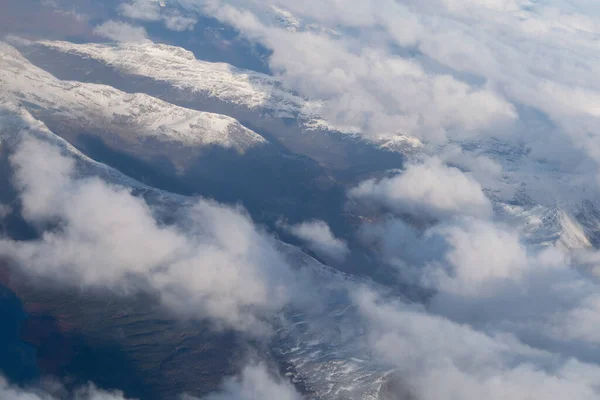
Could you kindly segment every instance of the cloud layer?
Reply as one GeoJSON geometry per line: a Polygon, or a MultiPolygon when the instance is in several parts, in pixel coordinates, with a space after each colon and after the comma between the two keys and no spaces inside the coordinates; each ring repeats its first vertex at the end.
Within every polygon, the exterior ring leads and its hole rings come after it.
{"type": "Polygon", "coordinates": [[[135,26],[124,22],[109,20],[94,28],[93,33],[99,36],[118,42],[141,42],[147,40],[147,35],[146,30],[142,27],[135,26]]]}
{"type": "Polygon", "coordinates": [[[130,19],[146,21],[160,21],[169,29],[177,31],[183,31],[192,29],[197,22],[195,18],[183,14],[177,10],[165,7],[160,1],[154,0],[133,0],[130,2],[125,2],[120,5],[118,10],[121,15],[130,19]]]}
{"type": "MultiPolygon", "coordinates": [[[[600,143],[595,132],[600,118],[597,45],[599,7],[586,0],[539,2],[524,0],[422,0],[294,1],[180,0],[181,9],[166,7],[155,1],[134,0],[123,3],[118,10],[124,18],[160,22],[177,31],[193,27],[195,12],[209,14],[238,29],[242,35],[271,49],[270,68],[286,87],[308,98],[324,100],[323,116],[340,128],[377,141],[400,133],[418,136],[436,156],[406,164],[404,171],[390,178],[367,180],[350,191],[351,198],[389,213],[363,226],[361,233],[377,251],[378,261],[428,296],[423,305],[405,303],[378,290],[351,287],[350,297],[365,337],[360,360],[393,369],[394,395],[419,400],[599,398],[600,359],[598,253],[591,249],[575,251],[546,240],[543,245],[531,243],[517,225],[499,220],[484,189],[491,181],[498,186],[514,178],[515,160],[522,154],[542,169],[519,171],[527,179],[544,181],[538,185],[554,186],[554,180],[543,180],[558,171],[597,192],[600,143]],[[503,161],[503,165],[464,153],[480,147],[503,161]]],[[[125,189],[96,179],[76,177],[74,163],[43,143],[27,140],[12,159],[26,218],[45,233],[35,242],[0,241],[0,252],[27,268],[33,276],[57,276],[65,284],[108,288],[123,295],[140,289],[154,291],[168,309],[186,316],[208,318],[224,326],[250,332],[263,331],[262,319],[295,300],[294,276],[268,236],[255,226],[243,211],[202,200],[182,211],[181,222],[165,225],[154,216],[151,207],[125,189]]],[[[250,366],[209,399],[298,398],[290,386],[271,377],[262,366],[250,366]]],[[[341,260],[348,250],[323,221],[313,221],[287,228],[314,251],[341,260]]],[[[104,34],[115,41],[143,35],[137,31],[107,23],[104,34]]],[[[346,330],[339,329],[340,339],[334,345],[346,346],[346,330]]],[[[569,196],[562,186],[554,192],[569,196]]]]}
{"type": "MultiPolygon", "coordinates": [[[[389,379],[396,382],[391,386],[410,392],[414,398],[423,400],[497,398],[535,398],[558,399],[576,392],[579,399],[598,398],[600,392],[595,382],[600,373],[599,337],[592,328],[599,319],[598,296],[600,283],[593,272],[597,263],[596,252],[587,250],[575,252],[553,244],[542,246],[527,242],[518,229],[484,214],[480,216],[457,208],[450,218],[440,218],[425,224],[412,224],[396,217],[364,224],[363,236],[378,248],[382,261],[395,269],[405,282],[432,291],[425,305],[410,305],[373,290],[353,290],[353,297],[368,331],[367,345],[378,355],[377,360],[397,370],[389,379]]],[[[452,199],[456,188],[451,179],[445,179],[446,185],[437,185],[439,199],[452,199]]],[[[414,180],[405,190],[419,192],[430,187],[426,179],[414,180]]],[[[428,214],[424,209],[414,215],[428,214]]],[[[377,203],[380,197],[371,197],[377,203]]]]}
{"type": "Polygon", "coordinates": [[[408,215],[417,219],[441,219],[459,215],[467,215],[485,218],[492,215],[492,205],[483,192],[481,185],[474,179],[466,175],[456,168],[446,166],[434,158],[423,164],[411,165],[407,167],[405,171],[391,178],[385,178],[378,181],[372,180],[365,181],[349,192],[350,196],[359,200],[377,204],[398,214],[408,215]]]}
{"type": "MultiPolygon", "coordinates": [[[[290,400],[301,400],[302,398],[291,384],[282,380],[272,376],[268,371],[265,365],[261,364],[250,364],[243,369],[239,376],[225,380],[222,390],[209,395],[203,398],[203,400],[262,400],[267,399],[290,400]]],[[[198,400],[188,397],[187,400],[198,400]]]]}
{"type": "Polygon", "coordinates": [[[33,387],[29,388],[24,388],[12,385],[0,375],[0,397],[4,400],[126,400],[123,394],[117,391],[110,392],[101,390],[91,384],[85,387],[80,388],[72,393],[68,393],[62,386],[54,384],[47,388],[43,387],[37,388],[33,387]]]}
{"type": "MultiPolygon", "coordinates": [[[[302,400],[301,396],[290,383],[272,374],[264,364],[250,363],[236,376],[225,378],[221,389],[200,399],[183,394],[181,400],[262,400],[266,399],[289,400],[302,400]]],[[[11,384],[0,375],[0,399],[5,400],[128,400],[121,391],[108,391],[102,390],[90,383],[71,392],[67,391],[61,384],[54,382],[47,382],[37,387],[21,387],[11,384]]]]}
{"type": "Polygon", "coordinates": [[[427,400],[451,400],[500,399],[513,398],[517,399],[540,398],[552,400],[572,396],[582,400],[598,398],[599,393],[596,383],[600,373],[598,366],[530,347],[508,333],[488,334],[474,329],[466,324],[459,324],[447,319],[431,315],[420,308],[381,299],[371,292],[363,291],[354,296],[360,311],[369,322],[369,344],[381,360],[391,367],[397,368],[396,374],[389,377],[396,380],[397,393],[410,393],[411,398],[427,400]]]}
{"type": "Polygon", "coordinates": [[[29,242],[16,242],[4,239],[0,241],[0,254],[11,259],[31,275],[55,280],[59,284],[103,288],[122,294],[143,290],[156,291],[163,304],[176,313],[187,317],[210,318],[219,326],[254,332],[264,329],[259,319],[281,308],[296,291],[289,284],[294,281],[292,271],[269,236],[257,228],[242,209],[223,206],[208,200],[199,200],[192,206],[181,210],[181,224],[165,225],[160,223],[144,200],[132,195],[130,189],[109,184],[97,178],[76,178],[75,160],[61,154],[56,147],[40,140],[29,138],[24,140],[10,160],[16,171],[15,181],[20,193],[25,218],[44,232],[40,240],[29,242]]]}

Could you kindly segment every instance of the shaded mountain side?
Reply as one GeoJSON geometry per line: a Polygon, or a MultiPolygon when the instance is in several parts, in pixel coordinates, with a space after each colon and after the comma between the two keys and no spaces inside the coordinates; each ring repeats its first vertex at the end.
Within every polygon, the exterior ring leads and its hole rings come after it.
{"type": "Polygon", "coordinates": [[[248,344],[233,332],[215,332],[207,322],[178,322],[166,316],[152,299],[142,296],[135,298],[120,298],[104,293],[83,293],[76,289],[56,291],[34,285],[24,277],[12,276],[10,287],[22,301],[24,308],[30,316],[21,326],[21,339],[36,348],[36,361],[41,373],[58,377],[69,386],[79,386],[91,381],[106,389],[115,388],[123,390],[128,397],[154,400],[173,399],[184,393],[202,396],[219,388],[224,376],[236,374],[247,356],[248,344]]]}
{"type": "Polygon", "coordinates": [[[327,175],[326,171],[313,161],[307,158],[279,152],[274,146],[268,145],[250,149],[243,154],[217,146],[209,146],[192,148],[177,144],[160,143],[152,139],[141,140],[134,147],[120,135],[112,134],[109,130],[78,125],[78,121],[63,118],[59,115],[31,108],[30,112],[43,122],[55,133],[68,141],[89,157],[113,167],[134,179],[153,187],[182,195],[203,195],[221,202],[232,203],[241,202],[260,221],[271,223],[284,214],[293,221],[305,218],[332,219],[339,228],[344,225],[343,221],[337,217],[345,202],[344,188],[327,175]]]}
{"type": "Polygon", "coordinates": [[[279,118],[268,109],[252,109],[220,100],[207,93],[195,92],[175,87],[167,83],[143,76],[123,74],[119,70],[95,60],[61,52],[41,45],[17,46],[26,58],[35,65],[51,73],[59,79],[106,84],[129,93],[145,93],[173,104],[187,108],[227,115],[237,119],[245,126],[294,153],[304,155],[335,171],[338,178],[354,183],[359,174],[402,167],[403,157],[398,153],[378,148],[359,138],[338,132],[323,130],[307,130],[294,118],[279,118]]]}

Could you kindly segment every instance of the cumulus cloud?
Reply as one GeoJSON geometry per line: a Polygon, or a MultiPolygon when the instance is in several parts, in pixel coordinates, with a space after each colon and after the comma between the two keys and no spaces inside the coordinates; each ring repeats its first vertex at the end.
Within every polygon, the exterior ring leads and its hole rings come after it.
{"type": "MultiPolygon", "coordinates": [[[[291,383],[268,371],[266,365],[261,363],[250,363],[243,369],[239,375],[225,379],[221,389],[200,399],[187,395],[182,395],[181,400],[263,400],[267,399],[288,400],[301,400],[302,398],[291,383]]],[[[109,391],[103,390],[90,383],[71,392],[67,391],[60,383],[48,381],[37,386],[23,387],[11,384],[5,378],[0,375],[0,399],[5,400],[128,400],[121,391],[109,391]]]]}
{"type": "Polygon", "coordinates": [[[408,166],[404,172],[394,177],[378,180],[366,180],[349,192],[350,197],[377,204],[396,213],[408,215],[418,219],[441,219],[459,215],[467,215],[485,218],[492,215],[492,207],[490,201],[486,198],[481,186],[477,181],[456,168],[446,166],[434,158],[425,163],[408,166]]]}
{"type": "Polygon", "coordinates": [[[224,5],[210,10],[215,16],[239,29],[251,39],[259,41],[273,51],[270,60],[271,67],[286,86],[312,98],[324,99],[326,106],[321,112],[326,119],[342,129],[358,130],[371,137],[400,133],[415,135],[428,140],[444,140],[450,131],[458,137],[470,137],[474,132],[491,128],[495,124],[508,123],[516,118],[515,110],[510,104],[488,88],[471,85],[448,74],[440,74],[425,70],[417,60],[404,58],[394,55],[387,49],[376,46],[365,46],[351,38],[330,36],[309,31],[292,32],[266,24],[260,19],[261,13],[255,14],[249,10],[224,5]],[[317,57],[316,53],[328,55],[317,57]]]}
{"type": "Polygon", "coordinates": [[[355,301],[363,317],[369,321],[368,343],[382,361],[397,370],[397,375],[410,386],[406,391],[411,391],[412,398],[425,400],[458,399],[465,400],[486,398],[499,400],[508,398],[523,399],[530,398],[561,399],[567,396],[574,396],[579,399],[594,399],[600,395],[596,382],[600,375],[600,367],[531,347],[509,334],[488,334],[474,329],[468,325],[461,324],[428,313],[422,308],[380,298],[374,292],[362,290],[355,293],[355,301]]]}
{"type": "Polygon", "coordinates": [[[435,287],[438,292],[431,300],[430,310],[458,321],[484,329],[510,332],[536,346],[585,359],[591,359],[596,363],[600,362],[600,358],[592,355],[600,338],[590,326],[600,317],[597,292],[600,288],[598,282],[579,269],[563,250],[551,247],[543,249],[527,248],[517,241],[518,235],[497,227],[481,225],[477,228],[460,232],[455,227],[448,240],[450,247],[441,263],[434,263],[424,267],[424,279],[435,287]]]}
{"type": "MultiPolygon", "coordinates": [[[[227,379],[224,383],[222,390],[209,395],[203,398],[203,400],[262,400],[267,399],[290,400],[301,400],[302,398],[291,384],[279,378],[275,377],[269,372],[264,364],[250,364],[244,368],[239,376],[227,379]]],[[[188,397],[183,398],[189,400],[199,400],[188,397]]]]}
{"type": "Polygon", "coordinates": [[[126,400],[122,392],[116,391],[104,391],[91,384],[76,390],[72,393],[68,393],[59,385],[53,385],[49,388],[43,387],[36,388],[36,387],[25,388],[10,384],[6,379],[0,376],[0,397],[4,400],[126,400]]]}
{"type": "Polygon", "coordinates": [[[0,239],[0,254],[11,259],[31,275],[57,280],[59,284],[104,288],[122,294],[143,290],[156,292],[165,306],[175,313],[186,317],[209,318],[218,325],[255,333],[263,332],[262,318],[279,309],[293,296],[294,291],[289,284],[294,281],[292,271],[270,237],[256,227],[243,209],[223,206],[208,200],[199,200],[195,205],[183,209],[181,221],[174,225],[161,224],[143,199],[133,196],[129,189],[107,183],[97,178],[76,178],[74,160],[61,154],[56,147],[40,140],[29,138],[24,140],[11,159],[23,206],[23,214],[27,220],[39,226],[44,232],[39,240],[23,242],[0,239]]]}
{"type": "MultiPolygon", "coordinates": [[[[417,399],[456,398],[505,398],[509,394],[522,399],[525,393],[535,393],[534,397],[554,398],[546,390],[547,385],[553,385],[555,393],[579,392],[584,399],[598,396],[597,388],[584,379],[579,381],[577,374],[597,374],[600,357],[597,352],[599,337],[593,327],[599,316],[597,265],[598,255],[593,251],[571,252],[563,246],[546,242],[542,245],[526,240],[519,227],[500,222],[493,214],[488,200],[483,212],[461,212],[460,202],[463,196],[453,197],[452,193],[463,193],[450,183],[445,191],[435,192],[453,179],[445,177],[435,185],[428,185],[425,173],[405,182],[397,192],[391,183],[408,173],[412,166],[403,174],[380,182],[368,181],[355,189],[353,195],[361,195],[364,201],[384,206],[402,216],[410,215],[408,221],[395,217],[365,224],[362,229],[363,238],[376,247],[383,262],[395,268],[406,283],[431,291],[425,306],[410,306],[369,292],[357,300],[367,323],[370,344],[390,366],[398,368],[401,382],[411,385],[417,399]],[[471,344],[472,360],[453,353],[466,337],[471,344]],[[431,347],[431,343],[442,344],[449,337],[455,348],[431,347]],[[414,224],[424,215],[438,217],[427,224],[414,224]],[[407,200],[420,199],[416,206],[407,209],[407,200]],[[504,349],[488,353],[487,345],[504,349]],[[431,332],[439,332],[440,337],[426,337],[431,332]],[[390,323],[398,316],[398,325],[390,323]],[[439,206],[448,202],[454,206],[439,206]],[[397,355],[391,349],[400,349],[397,355]]],[[[485,160],[461,160],[458,150],[453,149],[442,156],[467,166],[487,165],[486,179],[494,179],[494,165],[485,160]]],[[[461,181],[484,198],[479,185],[455,169],[461,181]]],[[[446,174],[450,168],[438,163],[435,169],[440,169],[446,174]]],[[[421,170],[428,162],[417,166],[421,170]]]]}
{"type": "Polygon", "coordinates": [[[131,2],[127,2],[120,4],[119,9],[120,14],[127,18],[145,21],[162,21],[167,28],[176,31],[183,31],[192,29],[197,22],[195,18],[183,15],[180,11],[170,8],[166,8],[163,2],[156,0],[132,0],[131,2]]]}
{"type": "Polygon", "coordinates": [[[403,26],[400,14],[408,14],[402,8],[399,12],[392,2],[373,5],[362,2],[351,7],[331,2],[298,6],[289,2],[271,1],[277,6],[299,13],[298,18],[308,18],[304,26],[312,26],[310,22],[326,23],[321,30],[302,29],[292,32],[271,23],[268,3],[263,8],[256,3],[187,1],[182,3],[210,14],[235,27],[252,40],[259,41],[273,51],[270,60],[271,67],[287,86],[309,97],[326,100],[326,105],[322,112],[327,119],[344,130],[359,130],[371,137],[398,133],[411,134],[430,140],[443,140],[448,133],[467,138],[477,131],[490,129],[495,124],[509,123],[516,118],[516,109],[489,87],[474,85],[445,73],[439,73],[425,69],[419,61],[398,56],[378,40],[375,32],[365,34],[364,40],[354,40],[351,36],[330,34],[339,28],[359,26],[362,30],[369,28],[376,31],[383,16],[389,11],[390,16],[386,18],[387,26],[393,27],[397,37],[402,36],[405,43],[411,42],[415,31],[413,21],[403,26]],[[328,56],[315,57],[315,53],[328,56]]]}
{"type": "Polygon", "coordinates": [[[447,165],[455,167],[467,173],[477,181],[484,188],[492,188],[497,186],[497,182],[501,180],[504,170],[502,165],[485,154],[479,154],[466,151],[456,144],[449,144],[442,149],[436,156],[441,161],[447,165]]]}
{"type": "Polygon", "coordinates": [[[438,227],[433,230],[437,234],[443,237],[449,248],[444,257],[444,263],[429,267],[431,284],[441,290],[450,290],[461,293],[470,293],[481,288],[486,282],[504,280],[519,280],[530,262],[525,248],[520,241],[517,233],[509,229],[503,229],[490,222],[475,220],[467,220],[462,223],[438,227]]]}
{"type": "Polygon", "coordinates": [[[147,35],[146,30],[142,27],[136,26],[123,22],[109,20],[95,27],[93,31],[96,35],[107,38],[114,41],[123,42],[139,42],[147,40],[147,35]]]}
{"type": "Polygon", "coordinates": [[[527,144],[533,157],[558,163],[569,172],[593,160],[594,166],[587,172],[598,177],[600,148],[593,134],[599,118],[594,110],[600,86],[594,82],[599,58],[589,56],[600,28],[594,19],[600,10],[589,1],[558,2],[504,1],[403,0],[315,1],[272,0],[260,2],[233,0],[183,0],[178,3],[191,13],[205,13],[233,26],[248,38],[271,49],[270,67],[286,86],[311,98],[325,100],[324,117],[341,129],[360,131],[368,138],[381,139],[397,133],[414,135],[427,141],[461,140],[467,138],[482,139],[491,135],[514,142],[527,144]],[[295,28],[290,30],[286,20],[293,20],[295,28]]]}
{"type": "Polygon", "coordinates": [[[477,296],[488,296],[495,292],[505,295],[507,290],[524,290],[531,281],[544,278],[545,285],[549,283],[545,278],[552,276],[559,280],[564,279],[563,271],[569,271],[570,259],[563,250],[552,246],[544,248],[527,247],[517,231],[502,224],[468,218],[452,224],[443,224],[429,229],[427,235],[439,236],[444,241],[446,250],[439,260],[428,263],[423,269],[423,283],[445,293],[453,293],[462,297],[477,296]]]}
{"type": "Polygon", "coordinates": [[[0,220],[4,219],[7,216],[12,212],[12,207],[9,205],[0,203],[0,220]]]}
{"type": "Polygon", "coordinates": [[[119,9],[122,15],[132,19],[138,19],[148,21],[158,21],[160,18],[160,14],[161,6],[159,1],[149,0],[135,0],[130,3],[123,2],[125,3],[120,4],[119,9]]]}
{"type": "Polygon", "coordinates": [[[315,220],[289,226],[285,225],[283,226],[287,231],[301,240],[312,250],[322,256],[330,258],[337,261],[341,261],[349,254],[349,249],[346,242],[335,237],[327,223],[320,220],[315,220]]]}
{"type": "Polygon", "coordinates": [[[524,399],[525,393],[535,393],[534,397],[557,398],[570,391],[577,391],[584,399],[598,396],[597,387],[585,378],[581,379],[578,374],[598,374],[600,361],[597,349],[600,338],[594,327],[600,316],[598,291],[600,283],[593,273],[597,255],[587,252],[574,258],[565,250],[557,247],[527,244],[517,230],[501,223],[469,217],[462,217],[419,229],[396,219],[364,228],[379,242],[382,256],[386,262],[398,268],[403,278],[414,285],[433,290],[425,306],[409,305],[369,291],[360,293],[355,298],[370,331],[369,344],[388,365],[398,368],[403,381],[408,381],[419,394],[416,398],[437,399],[450,393],[458,399],[485,398],[505,398],[509,394],[524,399]],[[549,384],[555,385],[550,393],[545,391],[549,384]],[[431,386],[440,388],[439,392],[431,392],[431,386]]]}

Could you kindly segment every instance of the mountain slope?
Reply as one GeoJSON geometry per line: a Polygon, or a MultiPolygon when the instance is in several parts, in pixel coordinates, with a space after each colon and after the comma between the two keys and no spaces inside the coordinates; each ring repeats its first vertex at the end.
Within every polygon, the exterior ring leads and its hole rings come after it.
{"type": "Polygon", "coordinates": [[[239,153],[267,142],[263,137],[244,127],[233,118],[222,115],[191,110],[176,106],[144,94],[127,94],[109,86],[69,81],[62,81],[32,64],[14,48],[4,43],[0,43],[0,84],[3,89],[2,97],[11,97],[22,103],[35,108],[37,112],[67,119],[82,127],[105,127],[128,141],[135,142],[148,138],[155,139],[160,142],[178,143],[187,146],[203,146],[214,145],[233,149],[239,153]],[[134,129],[136,137],[128,135],[134,129]]]}
{"type": "Polygon", "coordinates": [[[106,85],[59,79],[42,69],[32,64],[10,45],[2,44],[0,48],[0,85],[3,89],[0,98],[19,105],[87,156],[113,167],[141,182],[171,192],[186,195],[204,195],[227,203],[241,202],[257,218],[272,222],[284,215],[294,219],[307,216],[322,219],[341,207],[343,200],[343,190],[324,169],[311,159],[293,154],[273,144],[231,117],[177,106],[145,94],[127,93],[106,85]]]}
{"type": "Polygon", "coordinates": [[[419,146],[418,141],[406,140],[393,143],[368,141],[356,135],[337,131],[335,127],[318,116],[323,104],[318,101],[310,101],[287,91],[275,77],[252,71],[239,69],[227,64],[207,62],[196,59],[192,53],[182,48],[155,43],[97,44],[83,44],[50,41],[30,42],[14,38],[11,42],[32,62],[62,79],[74,79],[85,82],[106,84],[130,93],[142,92],[182,107],[228,115],[235,118],[272,142],[280,145],[293,153],[310,157],[325,166],[338,170],[352,170],[359,173],[400,167],[404,156],[397,152],[398,148],[411,149],[419,146]]]}

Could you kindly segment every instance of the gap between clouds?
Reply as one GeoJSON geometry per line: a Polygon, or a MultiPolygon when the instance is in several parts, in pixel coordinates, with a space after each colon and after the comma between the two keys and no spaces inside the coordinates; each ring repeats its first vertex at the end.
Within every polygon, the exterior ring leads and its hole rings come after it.
{"type": "Polygon", "coordinates": [[[600,319],[600,282],[596,275],[598,255],[595,250],[570,251],[553,245],[543,246],[527,244],[517,229],[496,220],[480,186],[460,171],[431,160],[411,166],[397,176],[379,181],[367,181],[349,192],[349,196],[362,196],[362,201],[384,207],[393,213],[383,220],[363,224],[362,237],[377,247],[381,261],[395,268],[406,282],[432,291],[426,305],[411,305],[392,299],[372,290],[354,290],[352,295],[366,326],[368,346],[378,355],[378,360],[396,369],[398,378],[412,397],[425,400],[531,398],[559,399],[569,396],[585,399],[598,398],[600,390],[596,383],[600,373],[600,337],[593,328],[600,319]],[[478,212],[473,202],[474,197],[483,208],[486,212],[478,212]]]}

